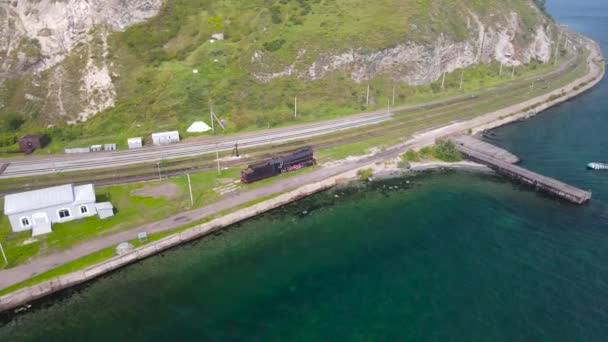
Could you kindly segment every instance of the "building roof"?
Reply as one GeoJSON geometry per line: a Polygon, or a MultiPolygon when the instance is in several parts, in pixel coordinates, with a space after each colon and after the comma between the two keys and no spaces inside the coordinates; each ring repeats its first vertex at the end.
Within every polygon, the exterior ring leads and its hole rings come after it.
{"type": "Polygon", "coordinates": [[[153,133],[152,135],[153,139],[154,137],[169,136],[175,136],[175,135],[179,136],[179,132],[177,131],[169,131],[165,132],[161,132],[153,133]]]}
{"type": "Polygon", "coordinates": [[[96,203],[95,206],[98,211],[103,210],[113,210],[113,205],[109,202],[103,202],[99,203],[96,203]]]}
{"type": "Polygon", "coordinates": [[[4,211],[4,215],[9,215],[31,211],[55,206],[64,205],[95,202],[95,192],[92,184],[75,187],[71,184],[59,186],[31,191],[14,194],[5,196],[4,211]]]}
{"type": "Polygon", "coordinates": [[[73,187],[74,199],[74,204],[89,203],[94,203],[96,200],[95,192],[93,184],[86,184],[88,185],[75,186],[73,187]]]}

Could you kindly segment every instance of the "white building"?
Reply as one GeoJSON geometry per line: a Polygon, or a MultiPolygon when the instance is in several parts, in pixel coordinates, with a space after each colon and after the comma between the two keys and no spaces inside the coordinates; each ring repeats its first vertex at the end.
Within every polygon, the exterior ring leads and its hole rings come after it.
{"type": "Polygon", "coordinates": [[[141,137],[136,137],[134,138],[129,138],[127,141],[129,150],[130,149],[143,148],[143,142],[141,137]]]}
{"type": "Polygon", "coordinates": [[[167,132],[152,133],[152,138],[153,144],[158,146],[167,145],[179,142],[180,140],[179,132],[177,131],[171,131],[167,132]]]}
{"type": "MultiPolygon", "coordinates": [[[[48,188],[14,194],[5,196],[4,209],[4,213],[8,216],[13,231],[18,232],[32,230],[32,236],[42,235],[52,232],[51,227],[52,223],[60,223],[97,215],[97,206],[102,203],[96,203],[95,189],[92,184],[77,186],[69,184],[48,188]]],[[[108,207],[104,204],[103,209],[108,207]]]]}

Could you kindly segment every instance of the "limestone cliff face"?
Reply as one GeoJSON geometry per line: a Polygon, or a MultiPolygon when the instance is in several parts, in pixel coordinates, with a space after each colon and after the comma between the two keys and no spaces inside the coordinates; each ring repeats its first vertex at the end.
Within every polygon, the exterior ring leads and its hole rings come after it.
{"type": "Polygon", "coordinates": [[[267,67],[266,59],[268,54],[257,50],[251,58],[252,68],[257,70],[253,75],[260,81],[267,82],[280,77],[295,75],[304,80],[317,80],[334,71],[348,72],[354,81],[361,82],[371,79],[381,74],[387,75],[393,79],[406,82],[412,85],[428,84],[439,79],[444,72],[449,72],[472,65],[493,60],[501,62],[508,66],[525,64],[534,59],[543,62],[550,61],[553,43],[551,39],[553,27],[547,18],[534,28],[531,39],[524,41],[522,37],[527,34],[522,26],[518,13],[512,12],[491,24],[484,24],[472,11],[467,19],[468,39],[459,41],[448,38],[443,33],[431,44],[425,45],[406,41],[388,48],[370,51],[364,47],[357,48],[337,54],[323,54],[310,64],[301,61],[305,60],[306,50],[299,51],[295,61],[281,70],[273,70],[267,67]]]}
{"type": "MultiPolygon", "coordinates": [[[[170,39],[154,45],[145,45],[144,51],[163,50],[180,66],[208,68],[218,60],[216,55],[205,55],[211,50],[209,40],[216,30],[226,30],[225,49],[211,52],[221,55],[227,52],[226,60],[238,60],[238,66],[230,66],[246,72],[237,77],[232,69],[222,80],[244,85],[253,78],[260,84],[291,76],[305,81],[322,79],[335,71],[347,75],[357,83],[382,76],[416,85],[426,84],[438,80],[444,72],[494,60],[510,65],[518,65],[535,60],[546,62],[552,58],[556,26],[529,0],[484,0],[483,3],[430,0],[394,0],[401,10],[383,15],[392,15],[391,25],[405,28],[380,43],[355,39],[362,35],[375,36],[367,27],[376,27],[373,22],[383,20],[382,15],[374,13],[365,24],[359,22],[363,15],[357,10],[342,18],[340,13],[346,12],[357,4],[376,11],[376,3],[356,0],[327,2],[275,1],[250,0],[252,2],[202,2],[199,8],[180,20],[170,39]],[[345,27],[350,38],[337,48],[331,38],[334,31],[345,27]],[[419,22],[407,14],[408,9],[422,4],[430,7],[415,13],[429,15],[419,22]],[[277,40],[288,42],[277,50],[269,49],[265,44],[277,40]],[[323,27],[326,15],[338,19],[332,28],[323,27]],[[456,4],[458,12],[440,11],[441,7],[456,4]],[[291,24],[284,18],[295,13],[300,16],[291,24]],[[327,15],[326,8],[334,8],[337,14],[327,15]],[[314,39],[299,36],[301,32],[309,33],[314,39]],[[434,24],[456,22],[456,26],[434,24]],[[254,16],[251,12],[252,4],[256,4],[254,16]],[[304,7],[294,12],[295,5],[304,7]]],[[[41,124],[84,121],[96,114],[114,106],[116,101],[124,101],[133,87],[126,89],[124,79],[146,79],[157,73],[135,74],[125,69],[119,51],[112,51],[112,34],[160,14],[167,15],[160,7],[176,3],[163,0],[0,0],[0,114],[13,112],[22,114],[33,121],[44,119],[41,124]]],[[[152,93],[145,82],[138,88],[142,99],[152,93]]],[[[147,22],[159,31],[165,29],[162,16],[160,21],[147,22]]],[[[177,93],[188,93],[187,86],[173,83],[173,89],[182,89],[177,93]]],[[[156,66],[142,58],[140,62],[152,71],[156,66]]],[[[231,86],[221,91],[227,93],[239,87],[231,86]]],[[[193,110],[177,107],[170,112],[193,110]]],[[[139,58],[137,52],[131,51],[133,58],[139,58]]]]}
{"type": "Polygon", "coordinates": [[[45,110],[62,115],[66,114],[68,105],[71,112],[78,111],[78,119],[85,120],[88,116],[112,106],[115,92],[110,75],[111,65],[107,65],[105,58],[108,52],[107,37],[110,32],[124,29],[130,25],[140,22],[157,14],[163,0],[14,0],[10,1],[0,0],[0,84],[7,80],[32,76],[35,84],[41,72],[51,69],[50,76],[44,81],[50,85],[47,94],[29,95],[29,97],[45,102],[45,110]],[[62,62],[77,49],[80,70],[72,70],[68,72],[62,62]],[[78,80],[66,78],[77,76],[78,80]]]}

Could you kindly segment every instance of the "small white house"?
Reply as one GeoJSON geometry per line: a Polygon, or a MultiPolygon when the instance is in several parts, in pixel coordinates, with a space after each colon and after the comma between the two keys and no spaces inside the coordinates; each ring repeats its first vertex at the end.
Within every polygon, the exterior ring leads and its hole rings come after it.
{"type": "Polygon", "coordinates": [[[167,145],[179,142],[180,140],[179,132],[177,131],[171,131],[167,132],[152,133],[152,138],[153,144],[158,146],[167,145]]]}
{"type": "Polygon", "coordinates": [[[143,142],[141,137],[137,137],[133,138],[129,138],[127,141],[129,150],[130,149],[134,149],[141,148],[143,147],[143,142]]]}
{"type": "Polygon", "coordinates": [[[32,230],[32,236],[42,235],[52,232],[51,227],[52,223],[61,223],[79,219],[96,215],[97,213],[95,190],[92,184],[77,186],[69,184],[60,186],[13,194],[5,196],[4,209],[4,213],[8,216],[13,231],[18,232],[32,230]]]}

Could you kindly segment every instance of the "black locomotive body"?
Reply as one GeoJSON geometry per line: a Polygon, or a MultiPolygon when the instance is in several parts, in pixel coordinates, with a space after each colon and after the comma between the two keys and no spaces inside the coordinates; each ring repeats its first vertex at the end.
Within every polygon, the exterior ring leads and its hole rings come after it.
{"type": "Polygon", "coordinates": [[[250,165],[245,169],[241,171],[241,181],[244,183],[250,183],[274,176],[283,173],[292,171],[315,164],[316,160],[314,159],[312,147],[305,147],[299,149],[282,153],[275,156],[269,159],[250,165]]]}

